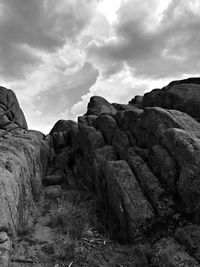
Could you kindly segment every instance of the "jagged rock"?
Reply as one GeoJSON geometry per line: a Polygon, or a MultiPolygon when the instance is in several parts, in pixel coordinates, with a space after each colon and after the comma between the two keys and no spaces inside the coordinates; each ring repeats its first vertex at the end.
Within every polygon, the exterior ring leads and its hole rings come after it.
{"type": "Polygon", "coordinates": [[[175,233],[175,237],[182,245],[186,247],[187,251],[189,251],[200,263],[200,226],[198,225],[189,225],[182,228],[178,228],[175,233]]]}
{"type": "Polygon", "coordinates": [[[165,198],[164,190],[162,188],[158,180],[148,167],[144,161],[135,153],[134,148],[129,148],[125,157],[127,161],[132,169],[138,181],[141,186],[143,191],[150,201],[151,203],[157,211],[160,216],[165,216],[169,215],[173,212],[172,211],[169,206],[167,198],[165,198]]]}
{"type": "Polygon", "coordinates": [[[105,175],[104,176],[105,170],[105,165],[107,161],[113,161],[118,159],[118,158],[115,151],[113,147],[107,145],[99,149],[96,149],[94,155],[94,160],[93,164],[94,168],[94,178],[95,188],[97,192],[101,195],[105,195],[106,194],[105,175]]]}
{"type": "Polygon", "coordinates": [[[192,78],[188,79],[172,82],[167,86],[161,89],[163,90],[156,89],[144,95],[142,103],[143,107],[158,106],[167,109],[174,109],[182,111],[187,113],[193,117],[197,118],[198,120],[200,117],[200,84],[199,82],[200,78],[192,78]]]}
{"type": "Polygon", "coordinates": [[[129,147],[131,146],[129,139],[127,135],[124,131],[120,130],[116,130],[112,141],[112,145],[116,150],[118,154],[119,154],[121,158],[124,158],[124,155],[129,147]]]}
{"type": "Polygon", "coordinates": [[[171,237],[167,237],[169,238],[164,238],[160,240],[153,245],[153,250],[154,248],[155,252],[153,260],[153,266],[158,267],[184,267],[182,266],[189,267],[196,267],[200,266],[198,262],[187,253],[181,245],[177,243],[175,239],[171,237]]]}
{"type": "Polygon", "coordinates": [[[179,129],[168,129],[165,133],[163,137],[162,143],[169,151],[177,163],[179,167],[179,178],[177,184],[177,189],[180,196],[185,206],[186,212],[194,214],[198,223],[200,220],[199,216],[200,202],[200,182],[199,178],[200,172],[200,140],[193,135],[183,130],[179,129]]]}
{"type": "Polygon", "coordinates": [[[107,191],[109,202],[117,216],[124,234],[124,235],[128,235],[131,240],[134,241],[150,228],[151,228],[153,217],[154,219],[154,213],[151,206],[144,196],[136,179],[129,166],[126,161],[107,161],[105,168],[105,174],[107,186],[107,191]]]}
{"type": "Polygon", "coordinates": [[[5,87],[0,87],[0,128],[3,129],[7,129],[11,123],[14,127],[16,126],[23,127],[21,128],[27,129],[27,124],[23,113],[20,107],[17,99],[13,91],[9,89],[3,88],[5,87]]]}
{"type": "Polygon", "coordinates": [[[95,115],[97,116],[105,114],[111,115],[115,115],[115,114],[117,111],[107,100],[102,97],[98,96],[94,96],[90,98],[90,103],[89,101],[86,115],[95,115]]]}
{"type": "Polygon", "coordinates": [[[176,182],[178,178],[178,172],[176,164],[174,160],[166,149],[162,146],[157,145],[152,147],[152,151],[148,159],[154,174],[158,177],[162,185],[167,185],[168,187],[171,192],[175,192],[176,188],[176,182]]]}
{"type": "Polygon", "coordinates": [[[79,124],[79,137],[78,135],[79,140],[79,145],[82,151],[86,157],[90,157],[98,147],[99,149],[105,145],[104,139],[100,131],[96,130],[95,128],[91,126],[87,126],[79,124]]]}
{"type": "Polygon", "coordinates": [[[82,123],[88,126],[95,126],[93,125],[95,120],[96,120],[98,116],[92,115],[88,115],[86,116],[79,116],[78,119],[78,123],[82,123]]]}
{"type": "Polygon", "coordinates": [[[112,140],[116,130],[119,128],[115,120],[112,116],[108,115],[101,115],[95,120],[94,125],[95,128],[100,130],[103,134],[105,140],[107,144],[111,144],[112,140]]]}

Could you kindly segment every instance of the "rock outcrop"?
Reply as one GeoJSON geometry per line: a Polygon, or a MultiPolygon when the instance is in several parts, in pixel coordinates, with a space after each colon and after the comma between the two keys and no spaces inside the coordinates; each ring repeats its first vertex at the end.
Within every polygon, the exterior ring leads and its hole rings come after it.
{"type": "Polygon", "coordinates": [[[41,193],[42,189],[42,177],[44,176],[47,166],[50,153],[49,141],[45,140],[45,136],[41,133],[36,131],[28,131],[26,121],[23,113],[19,106],[18,102],[14,93],[10,90],[1,87],[0,90],[0,215],[0,266],[7,266],[12,247],[12,242],[16,238],[18,233],[29,227],[31,215],[35,206],[35,201],[41,193]]]}
{"type": "MultiPolygon", "coordinates": [[[[90,100],[86,114],[78,118],[78,122],[67,120],[59,120],[46,137],[41,133],[27,130],[24,115],[16,102],[14,111],[4,96],[8,94],[15,98],[11,92],[2,88],[2,119],[5,123],[10,121],[8,129],[2,121],[0,141],[0,162],[1,175],[0,210],[2,215],[0,219],[0,243],[10,247],[19,230],[27,225],[38,196],[42,194],[42,199],[40,217],[34,225],[33,234],[26,237],[30,242],[38,244],[50,262],[59,246],[56,240],[56,233],[52,227],[51,212],[48,207],[54,207],[59,214],[64,207],[68,212],[62,218],[58,215],[59,227],[67,227],[62,237],[65,241],[75,234],[68,223],[72,218],[68,214],[73,213],[72,219],[86,216],[81,207],[80,216],[74,211],[74,207],[78,208],[78,196],[82,191],[84,196],[83,205],[87,206],[88,193],[93,195],[92,203],[98,199],[98,204],[94,204],[98,219],[109,233],[113,243],[122,242],[120,249],[125,249],[125,242],[134,250],[131,254],[136,261],[127,263],[122,266],[200,266],[200,125],[198,121],[200,117],[200,78],[191,78],[186,80],[174,81],[162,89],[156,89],[149,93],[134,98],[127,104],[110,103],[104,98],[94,95],[90,100]],[[61,205],[68,197],[73,200],[66,207],[61,205]]],[[[7,262],[9,249],[1,258],[2,262],[7,262]]],[[[88,243],[88,235],[76,240],[88,243]]],[[[107,266],[109,261],[105,262],[105,257],[98,266],[107,266]]],[[[66,265],[80,263],[73,260],[66,265]]],[[[108,245],[107,252],[114,245],[108,245]]],[[[24,243],[20,241],[20,246],[25,247],[24,243]]],[[[111,266],[117,266],[115,260],[111,266]]],[[[79,266],[96,266],[87,264],[79,266]]],[[[58,262],[65,262],[62,258],[58,262]]],[[[91,227],[88,231],[91,236],[91,227]]]]}

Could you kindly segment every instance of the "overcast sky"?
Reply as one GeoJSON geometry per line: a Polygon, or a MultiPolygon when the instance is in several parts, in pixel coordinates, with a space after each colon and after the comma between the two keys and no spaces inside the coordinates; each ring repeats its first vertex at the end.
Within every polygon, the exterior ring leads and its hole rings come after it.
{"type": "Polygon", "coordinates": [[[85,112],[89,98],[93,95],[100,95],[112,102],[127,102],[136,95],[157,87],[162,87],[172,80],[190,76],[199,76],[200,64],[200,0],[192,0],[84,0],[0,0],[0,85],[5,86],[14,90],[27,119],[30,128],[47,133],[58,119],[74,119],[85,112]]]}

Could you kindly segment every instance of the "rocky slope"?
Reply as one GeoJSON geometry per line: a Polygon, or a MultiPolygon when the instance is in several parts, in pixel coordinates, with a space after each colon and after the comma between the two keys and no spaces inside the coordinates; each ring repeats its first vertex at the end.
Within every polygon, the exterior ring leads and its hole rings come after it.
{"type": "MultiPolygon", "coordinates": [[[[175,81],[160,90],[156,89],[142,97],[138,95],[127,104],[110,103],[102,97],[94,96],[90,100],[86,114],[78,118],[78,122],[67,120],[61,120],[56,123],[49,134],[45,137],[39,132],[27,131],[25,121],[17,101],[15,105],[5,100],[10,98],[3,97],[1,115],[2,120],[1,155],[1,206],[1,221],[2,254],[1,261],[5,263],[9,259],[7,247],[12,241],[14,245],[10,266],[159,266],[200,266],[200,161],[200,126],[199,122],[200,98],[200,78],[191,78],[185,80],[175,81]],[[19,230],[24,228],[32,217],[33,221],[31,229],[22,235],[19,230]],[[10,127],[5,129],[5,123],[10,127]]],[[[2,95],[12,93],[3,88],[2,95]]]]}

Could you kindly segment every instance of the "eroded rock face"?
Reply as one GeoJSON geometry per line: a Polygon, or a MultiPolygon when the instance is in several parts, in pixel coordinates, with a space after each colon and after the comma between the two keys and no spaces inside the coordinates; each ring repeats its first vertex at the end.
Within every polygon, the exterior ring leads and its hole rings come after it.
{"type": "Polygon", "coordinates": [[[142,192],[140,187],[135,177],[126,161],[107,161],[105,168],[105,174],[107,186],[107,191],[108,197],[110,204],[117,215],[122,229],[125,235],[127,235],[130,239],[134,240],[138,238],[152,226],[152,221],[154,217],[154,213],[152,208],[150,204],[146,199],[142,192]]]}
{"type": "Polygon", "coordinates": [[[49,143],[42,139],[33,133],[26,132],[19,137],[13,136],[6,139],[0,139],[0,168],[1,172],[0,187],[0,210],[1,214],[0,219],[0,228],[5,229],[10,233],[14,234],[27,223],[28,217],[34,205],[34,198],[37,198],[41,192],[42,186],[42,177],[47,166],[48,158],[50,153],[49,148],[49,143]]]}
{"type": "Polygon", "coordinates": [[[23,113],[20,107],[17,99],[13,91],[9,89],[2,87],[0,87],[0,128],[3,129],[7,129],[15,127],[17,127],[17,126],[22,128],[27,129],[27,124],[23,113]]]}
{"type": "MultiPolygon", "coordinates": [[[[139,249],[140,256],[145,258],[145,266],[200,266],[200,240],[199,235],[200,217],[200,123],[196,120],[198,113],[198,103],[200,80],[195,78],[187,80],[173,82],[161,90],[154,90],[143,97],[137,97],[126,104],[111,104],[102,97],[95,96],[91,98],[86,115],[79,117],[78,122],[63,120],[57,122],[48,136],[38,132],[22,130],[6,132],[6,128],[0,128],[6,138],[0,138],[0,169],[1,173],[0,194],[0,228],[0,242],[9,242],[10,233],[14,233],[27,222],[30,210],[34,207],[34,199],[40,194],[43,182],[47,187],[44,191],[44,201],[55,202],[60,198],[67,188],[73,191],[81,188],[98,198],[101,209],[99,219],[103,220],[107,229],[113,228],[113,234],[119,232],[124,238],[124,242],[129,242],[139,249]],[[50,164],[46,175],[41,179],[49,159],[50,164]],[[117,222],[116,226],[111,218],[112,216],[117,222]]],[[[38,229],[34,229],[34,239],[42,243],[40,233],[47,237],[47,242],[54,235],[49,226],[39,224],[38,229]]],[[[9,111],[1,117],[9,121],[9,111]]]]}

